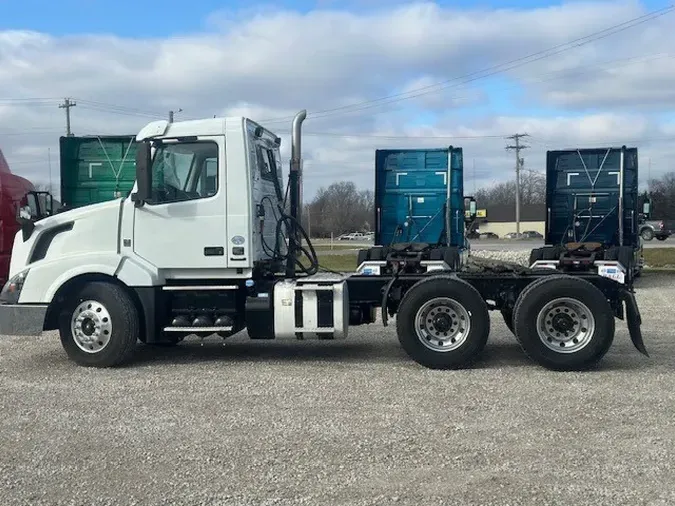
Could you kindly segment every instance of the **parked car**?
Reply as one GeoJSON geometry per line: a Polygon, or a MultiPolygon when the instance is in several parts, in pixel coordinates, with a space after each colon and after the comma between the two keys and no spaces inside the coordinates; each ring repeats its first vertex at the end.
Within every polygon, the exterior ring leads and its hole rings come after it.
{"type": "Polygon", "coordinates": [[[522,238],[531,239],[543,239],[543,235],[540,233],[536,231],[526,231],[522,233],[522,238]]]}
{"type": "MultiPolygon", "coordinates": [[[[505,234],[503,238],[506,239],[515,239],[519,238],[519,236],[516,232],[513,232],[505,234]]],[[[520,235],[521,236],[522,236],[522,234],[520,235]]]]}
{"type": "Polygon", "coordinates": [[[352,241],[359,240],[366,240],[367,238],[368,237],[364,234],[359,232],[352,232],[354,233],[344,234],[338,237],[338,240],[348,240],[352,241]]]}
{"type": "Polygon", "coordinates": [[[664,241],[675,231],[675,220],[654,220],[652,221],[646,221],[640,224],[640,228],[639,232],[641,237],[644,241],[650,241],[656,238],[657,240],[664,241]]]}
{"type": "Polygon", "coordinates": [[[492,232],[484,232],[486,233],[481,233],[479,234],[479,238],[484,240],[491,239],[499,239],[499,236],[496,234],[492,232]]]}

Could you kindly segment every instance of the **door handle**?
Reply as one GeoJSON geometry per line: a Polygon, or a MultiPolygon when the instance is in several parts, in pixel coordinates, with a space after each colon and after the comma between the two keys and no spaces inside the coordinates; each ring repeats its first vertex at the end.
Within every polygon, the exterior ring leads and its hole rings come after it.
{"type": "Polygon", "coordinates": [[[204,247],[204,256],[224,256],[224,247],[220,246],[214,246],[210,247],[204,247]]]}

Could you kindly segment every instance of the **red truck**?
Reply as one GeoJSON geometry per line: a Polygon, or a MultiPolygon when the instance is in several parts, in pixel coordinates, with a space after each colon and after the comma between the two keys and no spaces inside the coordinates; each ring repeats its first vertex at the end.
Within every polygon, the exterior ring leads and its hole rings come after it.
{"type": "Polygon", "coordinates": [[[17,221],[17,209],[29,192],[35,191],[34,185],[28,180],[12,173],[6,160],[0,149],[0,282],[3,286],[7,280],[13,243],[14,238],[20,227],[17,221]]]}

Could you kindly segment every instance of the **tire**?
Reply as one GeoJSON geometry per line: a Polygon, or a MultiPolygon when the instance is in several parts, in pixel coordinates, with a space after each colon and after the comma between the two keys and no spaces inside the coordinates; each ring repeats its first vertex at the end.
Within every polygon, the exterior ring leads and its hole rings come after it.
{"type": "Polygon", "coordinates": [[[514,329],[513,316],[513,311],[509,309],[503,307],[500,311],[503,317],[505,323],[509,330],[513,333],[515,333],[514,329]]]}
{"type": "Polygon", "coordinates": [[[654,238],[654,234],[655,235],[653,230],[649,228],[644,228],[640,233],[641,236],[644,241],[650,241],[654,238]]]}
{"type": "MultiPolygon", "coordinates": [[[[514,324],[516,338],[527,356],[546,368],[563,371],[588,369],[596,365],[610,348],[614,338],[615,327],[614,314],[604,294],[588,281],[568,275],[553,275],[543,277],[527,286],[517,299],[514,309],[514,324]],[[562,315],[556,327],[545,325],[546,329],[538,329],[538,319],[547,314],[562,315]],[[569,328],[570,324],[575,334],[565,337],[562,332],[554,332],[561,328],[569,328]]],[[[543,317],[541,323],[545,324],[551,321],[543,317]]]]}
{"type": "Polygon", "coordinates": [[[397,333],[400,344],[410,357],[418,363],[431,369],[456,369],[469,366],[477,357],[486,345],[489,333],[489,317],[487,305],[478,291],[468,283],[453,276],[434,276],[421,281],[408,290],[400,304],[397,317],[397,333]],[[426,315],[435,317],[434,325],[428,325],[426,315]],[[447,335],[440,336],[444,328],[449,328],[447,335]],[[441,339],[433,339],[434,334],[446,342],[440,345],[441,339]],[[468,327],[461,324],[468,321],[468,327]]]}
{"type": "Polygon", "coordinates": [[[62,345],[70,359],[79,365],[93,367],[109,367],[122,364],[131,357],[140,334],[140,319],[136,306],[124,288],[112,283],[104,282],[92,282],[86,284],[71,298],[67,308],[61,315],[59,323],[60,336],[62,345]],[[96,337],[97,323],[99,340],[85,343],[83,338],[88,336],[96,337]],[[76,331],[75,324],[77,314],[87,315],[79,319],[81,332],[76,331]]]}
{"type": "Polygon", "coordinates": [[[665,241],[668,237],[666,236],[656,236],[657,240],[661,241],[665,241]]]}

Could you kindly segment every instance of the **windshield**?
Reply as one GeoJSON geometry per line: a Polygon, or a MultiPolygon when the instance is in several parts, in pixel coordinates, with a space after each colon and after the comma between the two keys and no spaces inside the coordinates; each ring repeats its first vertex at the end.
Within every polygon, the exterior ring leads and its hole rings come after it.
{"type": "Polygon", "coordinates": [[[160,145],[155,154],[152,166],[152,182],[151,203],[162,203],[206,197],[215,194],[217,189],[218,144],[211,141],[197,141],[166,144],[160,145]]]}

